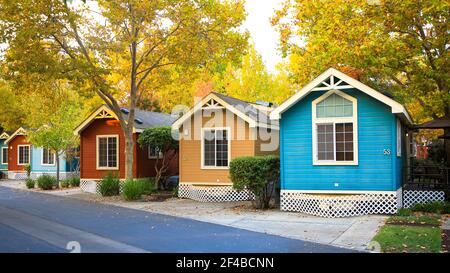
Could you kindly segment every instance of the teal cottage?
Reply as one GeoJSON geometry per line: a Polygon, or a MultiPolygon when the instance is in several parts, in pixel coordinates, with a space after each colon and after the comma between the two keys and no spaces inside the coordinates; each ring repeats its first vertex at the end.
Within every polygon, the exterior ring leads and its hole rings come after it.
{"type": "Polygon", "coordinates": [[[8,166],[8,145],[4,142],[9,138],[9,134],[6,132],[0,132],[0,178],[3,178],[7,176],[8,166]]]}
{"type": "Polygon", "coordinates": [[[335,69],[330,68],[304,87],[274,110],[269,117],[273,120],[278,120],[280,125],[281,194],[281,210],[297,211],[325,217],[341,217],[365,214],[376,214],[395,213],[401,204],[402,171],[408,157],[409,149],[407,131],[412,125],[412,120],[404,107],[390,97],[335,69]]]}
{"type": "MultiPolygon", "coordinates": [[[[42,175],[47,174],[47,175],[56,176],[57,169],[56,158],[55,154],[48,149],[43,147],[39,147],[30,142],[27,137],[27,133],[29,129],[21,127],[9,136],[4,142],[7,148],[8,168],[8,179],[24,179],[27,177],[26,166],[30,164],[31,170],[30,176],[33,178],[37,178],[42,175]]],[[[60,178],[63,179],[76,175],[79,158],[70,158],[63,153],[60,157],[60,178]]]]}

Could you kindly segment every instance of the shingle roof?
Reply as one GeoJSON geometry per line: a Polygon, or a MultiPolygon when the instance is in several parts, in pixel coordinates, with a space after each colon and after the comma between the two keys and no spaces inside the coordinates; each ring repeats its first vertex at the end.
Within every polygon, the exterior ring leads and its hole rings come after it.
{"type": "Polygon", "coordinates": [[[248,116],[252,119],[259,122],[268,123],[269,119],[269,114],[265,111],[256,108],[256,104],[225,95],[220,93],[212,92],[213,93],[221,99],[223,100],[244,114],[248,116]]]}
{"type": "Polygon", "coordinates": [[[450,117],[444,117],[436,119],[414,126],[416,127],[414,128],[423,129],[433,129],[450,128],[450,117]]]}
{"type": "MultiPolygon", "coordinates": [[[[143,110],[137,109],[135,111],[135,118],[134,127],[137,129],[143,129],[161,126],[171,126],[172,124],[176,119],[176,117],[170,116],[172,115],[156,112],[147,111],[143,110]],[[141,122],[138,121],[143,121],[141,122]]],[[[122,115],[126,118],[127,118],[128,114],[122,111],[122,115]]]]}

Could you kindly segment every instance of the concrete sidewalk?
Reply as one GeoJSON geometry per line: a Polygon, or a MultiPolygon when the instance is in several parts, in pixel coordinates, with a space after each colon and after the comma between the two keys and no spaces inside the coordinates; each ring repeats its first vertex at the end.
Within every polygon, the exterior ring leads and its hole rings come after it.
{"type": "MultiPolygon", "coordinates": [[[[296,239],[365,251],[368,245],[388,217],[376,215],[331,219],[313,216],[305,214],[289,212],[284,212],[274,209],[263,211],[252,209],[249,202],[201,203],[194,200],[173,198],[160,202],[131,202],[125,201],[120,197],[102,197],[98,195],[82,192],[78,188],[72,189],[39,192],[96,202],[168,215],[186,218],[259,232],[296,239]]],[[[26,189],[23,181],[1,180],[0,185],[18,189],[26,189]]]]}

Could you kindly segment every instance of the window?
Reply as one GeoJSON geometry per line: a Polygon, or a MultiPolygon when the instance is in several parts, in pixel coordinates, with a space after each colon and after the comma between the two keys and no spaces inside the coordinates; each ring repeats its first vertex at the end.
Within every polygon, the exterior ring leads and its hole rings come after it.
{"type": "Polygon", "coordinates": [[[26,165],[30,163],[30,146],[28,145],[18,145],[18,165],[26,165]]]}
{"type": "Polygon", "coordinates": [[[401,123],[399,119],[397,119],[397,151],[397,156],[399,156],[400,157],[402,153],[402,133],[401,123]]]}
{"type": "Polygon", "coordinates": [[[229,128],[223,129],[219,129],[203,129],[202,142],[202,167],[211,168],[227,168],[228,166],[230,151],[229,152],[230,145],[229,132],[229,128]]]}
{"type": "Polygon", "coordinates": [[[313,122],[313,165],[357,165],[357,114],[356,100],[341,91],[333,90],[326,93],[312,102],[313,122]]]}
{"type": "Polygon", "coordinates": [[[162,156],[162,154],[157,147],[152,146],[148,146],[148,158],[151,159],[158,158],[162,156]]]}
{"type": "Polygon", "coordinates": [[[54,165],[55,163],[55,154],[48,149],[47,148],[43,148],[42,151],[42,165],[54,165]]]}
{"type": "Polygon", "coordinates": [[[118,151],[119,147],[118,138],[117,134],[112,136],[97,136],[97,169],[118,169],[118,157],[119,159],[118,151]]]}
{"type": "Polygon", "coordinates": [[[2,147],[1,152],[1,164],[6,165],[8,164],[8,147],[2,147]]]}

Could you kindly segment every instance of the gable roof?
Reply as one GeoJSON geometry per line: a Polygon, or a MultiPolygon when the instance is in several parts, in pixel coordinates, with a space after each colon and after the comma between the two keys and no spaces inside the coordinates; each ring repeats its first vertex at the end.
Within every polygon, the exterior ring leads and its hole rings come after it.
{"type": "Polygon", "coordinates": [[[28,129],[24,127],[21,127],[19,128],[15,131],[6,139],[4,143],[7,144],[17,136],[20,135],[26,135],[28,129]]]}
{"type": "Polygon", "coordinates": [[[355,88],[391,107],[391,112],[402,118],[405,122],[411,126],[413,122],[409,114],[404,106],[394,100],[357,80],[333,68],[330,68],[324,72],[284,102],[281,105],[271,112],[270,118],[276,120],[281,118],[281,114],[287,110],[309,94],[310,92],[327,90],[355,88]],[[336,83],[332,82],[329,84],[323,82],[332,76],[337,77],[340,81],[336,83]]]}
{"type": "MultiPolygon", "coordinates": [[[[168,114],[148,111],[137,109],[135,111],[134,132],[142,132],[144,129],[161,126],[171,126],[176,118],[168,114]]],[[[117,115],[106,105],[102,105],[97,109],[90,115],[79,125],[74,129],[74,134],[79,134],[87,127],[96,119],[101,118],[111,118],[118,119],[117,115]]],[[[128,111],[126,108],[122,108],[122,115],[126,120],[128,117],[128,111]]]]}
{"type": "Polygon", "coordinates": [[[0,133],[0,139],[7,139],[9,138],[11,133],[9,132],[4,131],[0,133]]]}
{"type": "Polygon", "coordinates": [[[250,127],[270,127],[274,129],[278,129],[278,125],[271,125],[270,123],[269,112],[273,109],[259,105],[222,94],[214,92],[212,92],[207,95],[203,97],[201,101],[197,103],[187,112],[173,123],[172,128],[178,130],[185,121],[189,118],[196,112],[202,109],[204,105],[212,99],[216,101],[226,109],[235,114],[245,121],[248,122],[250,127]]]}

